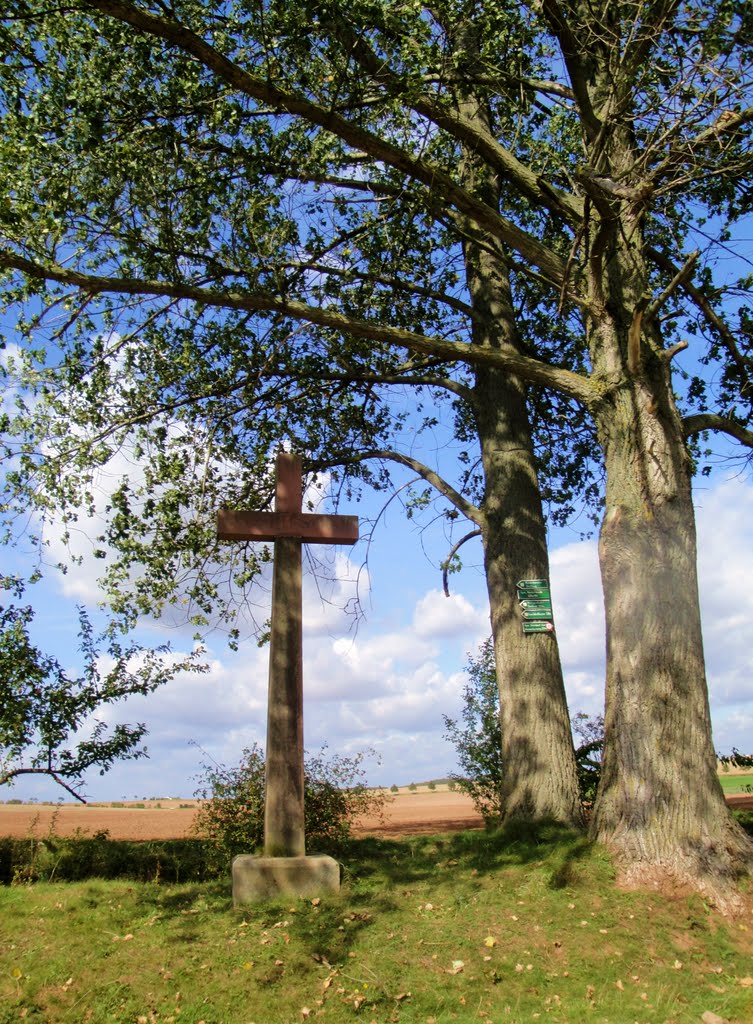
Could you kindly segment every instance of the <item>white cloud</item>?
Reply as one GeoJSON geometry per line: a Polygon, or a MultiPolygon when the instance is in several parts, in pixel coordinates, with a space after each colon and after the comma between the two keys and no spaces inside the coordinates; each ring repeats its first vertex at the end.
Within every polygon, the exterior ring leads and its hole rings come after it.
{"type": "Polygon", "coordinates": [[[420,637],[444,637],[463,634],[469,631],[489,630],[489,618],[487,610],[478,610],[460,593],[451,594],[448,598],[441,590],[431,590],[418,603],[414,612],[413,625],[416,634],[420,637]]]}

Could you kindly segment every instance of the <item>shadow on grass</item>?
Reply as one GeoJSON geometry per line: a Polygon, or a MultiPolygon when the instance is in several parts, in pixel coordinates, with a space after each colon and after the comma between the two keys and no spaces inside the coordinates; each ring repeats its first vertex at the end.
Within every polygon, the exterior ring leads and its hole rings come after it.
{"type": "Polygon", "coordinates": [[[514,823],[496,830],[459,832],[392,840],[373,837],[354,840],[346,857],[346,876],[359,881],[379,880],[397,886],[409,886],[435,878],[439,868],[452,867],[460,873],[469,872],[482,877],[512,867],[545,862],[552,872],[551,885],[555,888],[565,887],[573,882],[575,864],[591,850],[591,842],[581,834],[550,821],[514,823]]]}

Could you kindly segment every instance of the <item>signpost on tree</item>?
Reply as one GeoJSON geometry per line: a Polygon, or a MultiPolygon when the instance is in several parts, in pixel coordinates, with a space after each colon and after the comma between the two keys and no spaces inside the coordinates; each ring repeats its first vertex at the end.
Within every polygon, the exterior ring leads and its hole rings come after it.
{"type": "Polygon", "coordinates": [[[264,839],[264,857],[240,856],[233,861],[233,886],[235,903],[264,898],[282,890],[302,894],[339,887],[339,868],[330,857],[305,857],[302,650],[302,543],[353,545],[359,537],[357,516],[303,514],[301,460],[293,454],[279,453],[276,464],[276,495],[274,512],[219,511],[218,516],[218,538],[228,541],[274,541],[274,563],[269,670],[264,839]]]}

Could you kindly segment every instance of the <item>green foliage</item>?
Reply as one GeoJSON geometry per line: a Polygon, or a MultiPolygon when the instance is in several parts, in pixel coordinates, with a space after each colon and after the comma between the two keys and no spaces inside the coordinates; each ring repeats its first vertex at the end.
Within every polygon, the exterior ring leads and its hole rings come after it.
{"type": "MultiPolygon", "coordinates": [[[[197,835],[205,839],[214,852],[216,862],[227,865],[235,854],[254,852],[263,846],[265,776],[265,758],[261,747],[255,745],[245,750],[238,766],[203,765],[196,794],[203,802],[196,815],[194,826],[197,835]]],[[[358,817],[366,813],[380,815],[386,799],[381,792],[367,789],[363,761],[374,752],[362,752],[350,757],[334,754],[328,756],[324,747],[318,754],[306,757],[304,763],[304,802],[306,845],[309,852],[338,852],[350,839],[352,826],[358,817]]]]}
{"type": "Polygon", "coordinates": [[[52,881],[73,882],[96,878],[113,879],[117,878],[143,882],[159,881],[173,883],[217,877],[218,871],[210,847],[199,839],[130,841],[110,839],[105,830],[88,835],[81,832],[65,837],[56,835],[53,827],[45,837],[32,834],[25,838],[0,837],[0,884],[27,884],[52,881]]]}
{"type": "Polygon", "coordinates": [[[503,814],[502,789],[503,772],[499,710],[499,698],[494,661],[494,641],[490,637],[481,646],[477,657],[468,657],[468,678],[463,690],[462,725],[444,715],[445,735],[455,747],[461,773],[453,773],[451,777],[458,788],[470,796],[476,808],[487,823],[498,821],[503,814]]]}
{"type": "Polygon", "coordinates": [[[437,787],[435,782],[432,780],[427,783],[427,788],[431,791],[435,791],[437,787]]]}
{"type": "MultiPolygon", "coordinates": [[[[97,637],[84,609],[79,609],[79,649],[85,665],[81,676],[73,677],[64,670],[57,659],[44,653],[32,643],[29,630],[34,616],[33,608],[12,603],[0,603],[0,785],[11,783],[18,775],[45,774],[78,799],[86,771],[94,767],[103,775],[116,761],[144,756],[147,750],[141,745],[147,727],[118,724],[110,732],[105,722],[96,720],[96,713],[133,695],[149,694],[184,669],[197,668],[193,656],[168,663],[163,657],[170,648],[147,650],[136,644],[121,645],[113,634],[97,637]],[[99,669],[103,643],[113,666],[105,673],[99,669]],[[94,717],[94,726],[84,727],[94,717]]],[[[0,576],[0,590],[20,598],[25,590],[21,579],[0,576]]]]}
{"type": "Polygon", "coordinates": [[[399,788],[396,784],[392,784],[390,788],[390,792],[393,793],[397,793],[399,792],[399,788]]]}
{"type": "Polygon", "coordinates": [[[572,718],[573,733],[582,741],[575,751],[581,800],[588,805],[593,805],[601,776],[601,762],[604,743],[604,720],[602,715],[590,716],[578,711],[572,718]]]}
{"type": "MultiPolygon", "coordinates": [[[[476,808],[488,824],[500,821],[504,812],[503,789],[504,768],[502,753],[498,690],[493,639],[489,637],[480,647],[478,655],[468,657],[468,679],[463,690],[462,724],[444,715],[445,735],[454,745],[461,771],[450,776],[454,785],[471,797],[476,808]]],[[[603,715],[591,716],[578,711],[572,718],[573,731],[582,741],[575,751],[581,800],[588,805],[593,803],[600,778],[604,731],[603,715]]]]}
{"type": "Polygon", "coordinates": [[[418,785],[413,782],[411,782],[408,787],[409,791],[413,792],[417,791],[418,787],[416,786],[418,785]]]}

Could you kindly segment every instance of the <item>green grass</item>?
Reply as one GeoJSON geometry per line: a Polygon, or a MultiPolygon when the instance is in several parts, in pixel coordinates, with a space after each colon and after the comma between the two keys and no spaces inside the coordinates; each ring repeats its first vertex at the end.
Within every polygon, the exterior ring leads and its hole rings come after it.
{"type": "Polygon", "coordinates": [[[696,1024],[707,1009],[737,1024],[753,1020],[753,988],[744,983],[753,973],[753,922],[723,922],[697,898],[673,900],[617,890],[608,858],[581,838],[553,827],[498,835],[473,832],[397,841],[366,839],[354,843],[345,857],[342,894],[319,902],[289,899],[274,905],[233,911],[228,879],[179,884],[96,879],[9,886],[0,889],[0,1024],[19,1021],[155,1024],[298,1024],[306,1020],[345,1024],[411,1024],[565,1022],[696,1024]]]}
{"type": "Polygon", "coordinates": [[[730,775],[722,773],[719,776],[722,787],[726,795],[753,793],[753,774],[730,775]],[[752,787],[747,790],[746,787],[752,787]]]}

